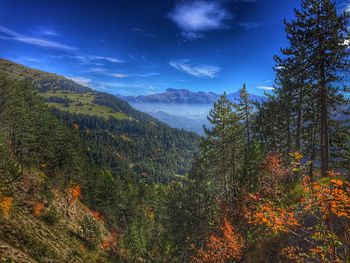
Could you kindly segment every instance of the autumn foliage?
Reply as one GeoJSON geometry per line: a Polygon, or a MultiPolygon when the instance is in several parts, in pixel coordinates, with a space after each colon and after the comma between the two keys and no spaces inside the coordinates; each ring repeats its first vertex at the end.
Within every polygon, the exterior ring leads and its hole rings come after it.
{"type": "Polygon", "coordinates": [[[245,214],[247,219],[250,224],[258,224],[263,225],[269,228],[273,231],[277,233],[278,232],[288,232],[292,228],[300,225],[295,215],[294,211],[287,210],[276,206],[270,202],[266,202],[257,205],[257,206],[252,205],[251,209],[245,214]]]}
{"type": "Polygon", "coordinates": [[[34,204],[33,209],[33,215],[36,217],[40,216],[42,212],[43,208],[44,210],[44,204],[42,202],[38,202],[34,204]]]}
{"type": "Polygon", "coordinates": [[[109,236],[104,240],[101,242],[101,246],[103,250],[107,251],[116,252],[117,248],[117,235],[116,231],[113,231],[110,236],[109,236]]]}
{"type": "MultiPolygon", "coordinates": [[[[270,188],[270,191],[277,191],[271,195],[267,195],[263,187],[263,193],[260,192],[247,194],[245,202],[245,216],[249,224],[261,226],[275,234],[282,233],[292,235],[299,240],[299,244],[285,247],[280,253],[295,262],[339,262],[348,256],[344,245],[348,242],[346,233],[350,228],[350,184],[341,177],[340,174],[330,171],[327,177],[315,178],[318,180],[312,180],[307,176],[303,175],[303,180],[298,184],[303,197],[295,203],[288,205],[287,194],[288,193],[287,182],[279,183],[277,188],[270,188]],[[309,218],[309,223],[305,223],[305,218],[309,218]]],[[[289,174],[303,171],[301,161],[302,155],[293,155],[294,159],[291,165],[292,168],[288,171],[274,158],[268,158],[265,164],[268,168],[264,171],[270,171],[271,176],[289,174]]]]}
{"type": "Polygon", "coordinates": [[[304,205],[305,203],[305,208],[313,212],[321,212],[325,219],[329,219],[333,215],[337,217],[344,217],[350,219],[350,184],[347,182],[339,178],[337,178],[337,174],[333,172],[329,172],[329,182],[324,184],[317,181],[315,182],[311,182],[309,177],[305,177],[303,183],[305,191],[305,199],[303,199],[304,205]]]}
{"type": "Polygon", "coordinates": [[[78,185],[76,185],[72,187],[69,190],[69,191],[71,195],[71,197],[69,203],[71,205],[75,203],[77,201],[81,194],[81,187],[78,185]]]}
{"type": "Polygon", "coordinates": [[[229,260],[239,260],[242,255],[242,250],[244,245],[242,237],[236,232],[227,218],[225,218],[221,227],[221,231],[220,235],[212,234],[209,238],[208,242],[205,249],[200,249],[198,252],[196,257],[192,259],[192,262],[199,263],[215,263],[213,262],[222,263],[226,262],[229,260]]]}
{"type": "Polygon", "coordinates": [[[3,218],[8,219],[9,219],[10,215],[11,215],[11,211],[13,204],[13,198],[11,197],[6,197],[8,196],[0,198],[0,209],[2,213],[3,218]]]}
{"type": "Polygon", "coordinates": [[[95,220],[102,222],[105,222],[105,219],[101,213],[97,211],[92,211],[90,212],[92,216],[95,220]]]}
{"type": "Polygon", "coordinates": [[[261,167],[259,195],[267,197],[270,197],[278,195],[280,190],[280,184],[286,181],[290,176],[290,170],[286,168],[282,165],[282,160],[280,155],[276,154],[269,154],[265,159],[261,167]]]}

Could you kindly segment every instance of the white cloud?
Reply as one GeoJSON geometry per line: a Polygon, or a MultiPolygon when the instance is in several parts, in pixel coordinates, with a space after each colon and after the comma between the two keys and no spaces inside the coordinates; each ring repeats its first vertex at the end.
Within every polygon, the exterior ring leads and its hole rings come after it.
{"type": "Polygon", "coordinates": [[[201,32],[214,30],[221,29],[227,27],[226,22],[232,18],[232,14],[221,5],[217,2],[193,1],[195,2],[185,2],[178,4],[172,12],[168,16],[180,29],[186,32],[201,32]]]}
{"type": "Polygon", "coordinates": [[[87,86],[92,82],[92,80],[88,78],[80,76],[77,76],[73,77],[66,77],[77,83],[82,85],[87,86]]]}
{"type": "Polygon", "coordinates": [[[109,76],[117,78],[125,78],[130,76],[131,75],[120,73],[111,73],[113,74],[108,74],[109,76]]]}
{"type": "Polygon", "coordinates": [[[149,77],[158,76],[161,74],[154,72],[150,72],[152,73],[137,74],[135,74],[135,76],[140,77],[149,77]]]}
{"type": "Polygon", "coordinates": [[[213,66],[201,64],[195,64],[190,62],[190,61],[186,59],[184,60],[170,61],[169,64],[176,69],[181,72],[186,73],[193,76],[201,78],[203,77],[207,77],[212,78],[216,77],[218,72],[221,70],[220,67],[213,66]]]}
{"type": "Polygon", "coordinates": [[[73,51],[77,48],[62,44],[54,41],[23,35],[7,28],[0,26],[0,30],[1,36],[0,34],[0,39],[16,41],[24,43],[42,47],[56,49],[67,51],[73,51]]]}
{"type": "MultiPolygon", "coordinates": [[[[343,43],[340,45],[347,46],[349,49],[350,44],[350,40],[349,39],[345,39],[343,43]]],[[[350,12],[350,8],[349,6],[349,10],[350,12]]]]}
{"type": "Polygon", "coordinates": [[[274,87],[270,86],[258,86],[257,88],[262,90],[271,91],[275,89],[274,87]]]}

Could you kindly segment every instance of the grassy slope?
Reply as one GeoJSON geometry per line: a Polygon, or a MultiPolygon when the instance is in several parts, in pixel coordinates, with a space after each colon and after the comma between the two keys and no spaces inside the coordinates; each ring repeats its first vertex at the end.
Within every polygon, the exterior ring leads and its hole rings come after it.
{"type": "MultiPolygon", "coordinates": [[[[69,95],[67,96],[82,102],[87,102],[97,108],[95,111],[99,116],[112,116],[118,119],[126,119],[141,120],[154,123],[156,125],[165,125],[148,115],[138,111],[131,107],[127,102],[120,99],[115,96],[100,92],[95,91],[90,88],[81,85],[71,80],[59,75],[42,71],[24,66],[11,61],[0,58],[0,73],[14,79],[25,79],[31,82],[41,95],[45,97],[49,97],[56,93],[55,96],[61,97],[65,95],[61,94],[65,92],[69,95]],[[106,106],[104,107],[100,104],[94,103],[94,99],[104,97],[103,100],[107,100],[106,95],[110,97],[108,100],[112,100],[115,107],[106,106]],[[87,96],[78,96],[83,94],[87,96]]],[[[94,113],[89,110],[89,107],[77,108],[73,105],[67,109],[63,108],[62,105],[52,104],[50,106],[55,106],[59,109],[75,113],[79,110],[84,110],[79,114],[86,114],[91,117],[94,113]]]]}
{"type": "MultiPolygon", "coordinates": [[[[91,211],[83,204],[78,199],[75,203],[70,203],[70,192],[67,190],[62,191],[57,189],[50,192],[51,198],[50,202],[45,198],[32,191],[27,189],[23,182],[17,182],[14,186],[16,192],[9,218],[4,218],[0,213],[0,261],[3,262],[92,262],[106,262],[107,254],[99,247],[92,249],[88,249],[86,243],[81,237],[81,231],[79,225],[82,219],[86,215],[91,215],[91,211]],[[48,224],[42,216],[51,208],[55,209],[59,216],[58,221],[54,224],[48,224]],[[44,201],[45,206],[39,216],[33,215],[33,207],[39,200],[44,201]]],[[[39,173],[33,172],[26,172],[24,176],[29,181],[37,180],[42,177],[39,173]]],[[[99,224],[103,239],[107,239],[110,234],[106,228],[105,223],[101,221],[99,224]]]]}
{"type": "Polygon", "coordinates": [[[39,95],[47,99],[52,98],[62,98],[67,99],[71,101],[67,105],[60,103],[48,102],[48,106],[56,108],[62,111],[66,111],[70,113],[101,117],[106,119],[110,118],[121,119],[133,119],[124,113],[116,111],[108,107],[94,103],[95,96],[93,92],[80,93],[76,93],[69,91],[60,90],[54,91],[40,92],[39,95]]]}

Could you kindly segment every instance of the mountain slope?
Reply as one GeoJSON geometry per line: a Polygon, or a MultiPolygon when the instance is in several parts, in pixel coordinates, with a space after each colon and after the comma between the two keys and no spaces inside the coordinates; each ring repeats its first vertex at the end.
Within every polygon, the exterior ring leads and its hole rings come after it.
{"type": "MultiPolygon", "coordinates": [[[[15,80],[15,76],[8,77],[0,75],[0,260],[7,262],[170,262],[175,244],[168,232],[170,219],[165,204],[172,186],[178,185],[188,177],[174,175],[186,161],[190,161],[192,156],[189,139],[192,134],[172,129],[145,114],[139,113],[128,106],[123,110],[115,97],[107,94],[94,93],[93,105],[101,105],[124,114],[129,118],[116,118],[109,116],[95,116],[60,110],[51,105],[43,96],[42,92],[38,93],[29,82],[15,80]],[[173,183],[159,184],[171,179],[173,183]]],[[[87,103],[87,93],[75,93],[57,89],[57,94],[69,94],[70,98],[56,96],[54,104],[63,99],[66,104],[73,103],[82,96],[82,103],[87,103]]]]}
{"type": "Polygon", "coordinates": [[[13,78],[27,80],[32,83],[55,114],[67,124],[78,129],[82,139],[90,144],[90,156],[94,162],[113,168],[122,167],[128,167],[138,174],[142,175],[147,180],[161,182],[168,181],[174,174],[182,174],[189,170],[193,154],[197,151],[197,144],[198,136],[193,133],[173,129],[150,116],[134,109],[126,102],[110,94],[95,91],[60,76],[25,67],[7,60],[0,59],[0,73],[13,78]]]}

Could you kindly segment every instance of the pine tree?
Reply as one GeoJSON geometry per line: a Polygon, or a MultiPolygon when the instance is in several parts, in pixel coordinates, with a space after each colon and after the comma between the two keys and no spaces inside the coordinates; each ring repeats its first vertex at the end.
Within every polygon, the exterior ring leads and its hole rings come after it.
{"type": "Polygon", "coordinates": [[[244,84],[242,88],[239,90],[240,94],[240,101],[238,105],[234,105],[237,111],[239,115],[240,114],[244,124],[245,130],[246,141],[247,149],[250,149],[252,139],[251,130],[251,123],[253,107],[253,102],[250,100],[249,95],[246,88],[246,84],[244,84]]]}
{"type": "Polygon", "coordinates": [[[208,119],[212,125],[211,129],[205,128],[206,139],[204,139],[201,145],[202,155],[207,162],[210,175],[212,175],[218,187],[224,195],[226,200],[231,202],[237,197],[237,188],[239,181],[240,173],[245,147],[244,128],[242,124],[242,118],[233,109],[233,105],[227,98],[226,92],[214,104],[213,108],[209,114],[208,119]]]}
{"type": "MultiPolygon", "coordinates": [[[[323,175],[326,175],[329,169],[330,157],[330,127],[331,111],[340,105],[342,101],[339,98],[339,90],[335,85],[343,80],[343,73],[349,69],[349,62],[347,59],[349,55],[348,44],[348,22],[349,14],[345,12],[339,15],[337,13],[335,3],[329,0],[303,0],[302,5],[300,10],[295,10],[296,19],[286,24],[286,31],[291,45],[290,54],[295,56],[305,64],[305,68],[300,68],[299,73],[302,69],[308,75],[307,77],[313,85],[313,89],[312,93],[316,95],[318,109],[319,127],[320,148],[321,170],[323,175]]],[[[303,75],[299,74],[304,79],[303,75]]]]}

